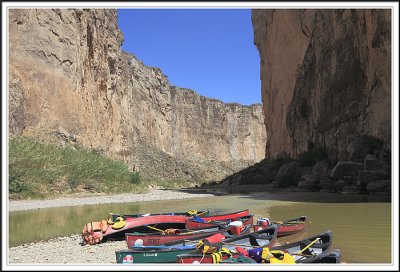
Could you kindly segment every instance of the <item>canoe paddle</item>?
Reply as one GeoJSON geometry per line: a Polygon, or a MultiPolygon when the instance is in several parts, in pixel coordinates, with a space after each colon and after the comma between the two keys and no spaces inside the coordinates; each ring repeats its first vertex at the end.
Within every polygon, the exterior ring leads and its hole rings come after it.
{"type": "Polygon", "coordinates": [[[311,223],[313,222],[307,221],[300,221],[298,222],[284,222],[281,224],[302,224],[311,223]]]}
{"type": "Polygon", "coordinates": [[[162,232],[163,232],[165,231],[151,226],[149,226],[147,225],[146,227],[156,230],[162,232]]]}
{"type": "MultiPolygon", "coordinates": [[[[212,232],[212,230],[206,229],[204,230],[200,230],[188,232],[180,233],[178,233],[182,235],[189,234],[197,233],[206,232],[204,233],[208,232],[212,232]]],[[[165,230],[163,230],[147,225],[146,227],[162,232],[165,232],[165,230]]]]}
{"type": "Polygon", "coordinates": [[[320,237],[317,238],[304,248],[301,250],[294,253],[292,254],[300,254],[304,251],[310,247],[318,241],[320,240],[320,237]]]}

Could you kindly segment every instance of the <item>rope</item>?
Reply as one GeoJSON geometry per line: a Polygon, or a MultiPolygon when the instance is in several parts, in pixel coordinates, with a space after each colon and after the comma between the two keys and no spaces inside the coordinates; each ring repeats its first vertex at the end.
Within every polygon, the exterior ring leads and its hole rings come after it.
{"type": "Polygon", "coordinates": [[[205,256],[205,253],[203,253],[203,255],[199,263],[203,263],[202,262],[205,256]]]}

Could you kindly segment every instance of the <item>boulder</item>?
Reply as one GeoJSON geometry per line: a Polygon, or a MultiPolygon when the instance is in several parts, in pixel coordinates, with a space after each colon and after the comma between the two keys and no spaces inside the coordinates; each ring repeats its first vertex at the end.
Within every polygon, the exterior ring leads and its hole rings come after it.
{"type": "Polygon", "coordinates": [[[287,187],[292,186],[296,186],[300,177],[299,168],[298,164],[295,162],[290,162],[282,165],[279,170],[275,178],[274,185],[276,187],[284,188],[287,187]]]}
{"type": "Polygon", "coordinates": [[[389,177],[390,175],[385,171],[381,170],[377,171],[379,170],[374,171],[362,170],[363,171],[359,171],[359,173],[357,177],[357,184],[358,188],[362,191],[366,190],[366,185],[373,181],[385,179],[389,177]]]}
{"type": "Polygon", "coordinates": [[[341,191],[341,193],[359,193],[358,187],[353,185],[349,185],[351,186],[345,186],[341,191]]]}
{"type": "Polygon", "coordinates": [[[311,191],[315,189],[320,182],[322,178],[328,175],[329,167],[327,162],[325,161],[318,161],[313,167],[310,174],[302,176],[301,180],[299,182],[298,186],[304,191],[311,191]]]}
{"type": "Polygon", "coordinates": [[[338,180],[336,183],[336,187],[337,191],[343,191],[343,187],[344,188],[347,186],[351,186],[355,184],[352,184],[349,182],[342,179],[338,180]]]}
{"type": "Polygon", "coordinates": [[[57,135],[65,140],[68,140],[70,137],[70,133],[65,129],[63,127],[59,126],[57,131],[56,132],[57,135]]]}
{"type": "Polygon", "coordinates": [[[341,179],[346,176],[358,177],[357,176],[359,171],[363,169],[363,165],[364,164],[351,161],[339,161],[331,172],[331,173],[330,177],[334,179],[341,179]]]}
{"type": "Polygon", "coordinates": [[[327,162],[325,161],[318,161],[313,167],[311,173],[308,178],[307,181],[312,184],[319,183],[321,179],[325,176],[327,176],[327,174],[329,170],[329,166],[327,162]]]}
{"type": "Polygon", "coordinates": [[[373,153],[378,155],[382,147],[382,141],[379,139],[369,135],[363,135],[358,137],[357,137],[351,142],[350,147],[350,158],[352,161],[361,162],[367,156],[365,155],[373,153]]]}
{"type": "Polygon", "coordinates": [[[369,154],[365,157],[364,162],[364,168],[367,170],[381,170],[385,169],[385,164],[376,158],[376,156],[372,154],[369,154]]]}
{"type": "Polygon", "coordinates": [[[321,192],[336,192],[338,191],[337,182],[329,177],[323,177],[320,182],[319,187],[321,192]]]}
{"type": "Polygon", "coordinates": [[[390,193],[391,191],[391,180],[374,180],[376,181],[372,181],[367,184],[366,189],[369,193],[377,193],[381,192],[390,193]]]}

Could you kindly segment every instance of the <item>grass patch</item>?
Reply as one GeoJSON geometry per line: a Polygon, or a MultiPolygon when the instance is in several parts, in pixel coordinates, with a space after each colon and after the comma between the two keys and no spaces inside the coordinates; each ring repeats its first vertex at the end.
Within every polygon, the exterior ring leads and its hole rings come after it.
{"type": "Polygon", "coordinates": [[[147,190],[146,186],[141,181],[140,173],[135,172],[131,172],[126,164],[120,161],[110,159],[93,151],[84,149],[78,150],[68,147],[62,147],[55,145],[42,143],[30,138],[19,137],[9,141],[9,188],[10,196],[17,199],[36,198],[47,198],[61,194],[67,194],[81,192],[105,192],[110,193],[133,192],[143,192],[147,190]]]}

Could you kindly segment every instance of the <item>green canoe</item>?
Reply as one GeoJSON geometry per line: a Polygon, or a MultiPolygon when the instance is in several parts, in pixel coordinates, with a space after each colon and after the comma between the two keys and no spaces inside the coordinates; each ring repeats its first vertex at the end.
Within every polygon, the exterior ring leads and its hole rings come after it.
{"type": "Polygon", "coordinates": [[[175,263],[176,261],[177,255],[187,253],[196,253],[197,251],[195,245],[189,246],[179,246],[175,248],[164,246],[152,246],[138,250],[129,249],[123,250],[115,251],[116,257],[116,262],[124,264],[147,263],[175,263]]]}

